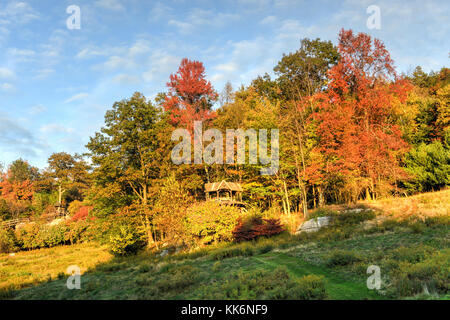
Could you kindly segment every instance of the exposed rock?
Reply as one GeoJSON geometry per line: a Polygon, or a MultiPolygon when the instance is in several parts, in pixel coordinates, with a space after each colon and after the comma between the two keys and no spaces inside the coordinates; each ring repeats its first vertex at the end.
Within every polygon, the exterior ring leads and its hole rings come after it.
{"type": "Polygon", "coordinates": [[[55,219],[53,220],[49,223],[46,225],[53,226],[57,225],[66,220],[67,219],[61,218],[57,218],[59,219],[55,219]]]}
{"type": "Polygon", "coordinates": [[[163,257],[169,254],[169,250],[165,249],[167,250],[163,250],[160,255],[160,257],[163,257]]]}
{"type": "Polygon", "coordinates": [[[332,220],[332,217],[328,216],[323,216],[325,217],[320,217],[305,221],[302,225],[300,225],[295,234],[299,234],[303,232],[315,232],[319,230],[321,228],[330,224],[332,220]]]}
{"type": "Polygon", "coordinates": [[[359,208],[356,208],[352,209],[348,209],[344,211],[347,213],[358,213],[363,211],[366,209],[359,208]]]}
{"type": "Polygon", "coordinates": [[[387,219],[387,218],[383,216],[379,216],[374,219],[363,221],[361,224],[364,230],[366,230],[381,224],[381,223],[387,219]]]}

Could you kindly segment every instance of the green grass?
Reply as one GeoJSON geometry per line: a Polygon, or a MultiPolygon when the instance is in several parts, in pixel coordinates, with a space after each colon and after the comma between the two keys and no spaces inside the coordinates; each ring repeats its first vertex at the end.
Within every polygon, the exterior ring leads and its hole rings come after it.
{"type": "Polygon", "coordinates": [[[237,244],[226,243],[188,253],[180,253],[162,258],[150,252],[142,252],[136,256],[113,258],[106,248],[92,243],[38,250],[18,253],[14,256],[0,255],[0,299],[315,299],[445,299],[449,298],[448,282],[450,269],[450,237],[448,219],[431,223],[423,223],[418,230],[410,225],[419,222],[403,223],[392,222],[365,230],[357,221],[349,222],[311,234],[296,237],[284,234],[267,239],[237,244]],[[381,292],[366,289],[367,269],[369,265],[380,265],[383,284],[381,292]],[[81,290],[67,290],[66,285],[67,275],[63,274],[69,265],[78,265],[82,268],[81,290]],[[431,295],[423,295],[422,285],[427,285],[431,295]]]}
{"type": "MultiPolygon", "coordinates": [[[[86,273],[82,277],[82,290],[68,290],[65,286],[65,279],[51,281],[15,292],[13,298],[18,299],[161,299],[204,299],[211,298],[205,288],[218,283],[224,283],[238,273],[253,274],[258,271],[273,272],[280,266],[285,266],[292,279],[299,280],[308,275],[324,276],[325,286],[329,299],[379,299],[383,297],[367,289],[364,282],[353,279],[347,279],[327,268],[316,266],[281,252],[271,252],[265,254],[248,257],[234,257],[217,262],[208,258],[204,258],[193,261],[189,259],[181,262],[153,264],[147,264],[152,267],[143,268],[145,259],[141,260],[137,257],[129,262],[112,262],[98,266],[96,270],[86,273]]],[[[219,299],[224,298],[217,295],[219,299]]]]}

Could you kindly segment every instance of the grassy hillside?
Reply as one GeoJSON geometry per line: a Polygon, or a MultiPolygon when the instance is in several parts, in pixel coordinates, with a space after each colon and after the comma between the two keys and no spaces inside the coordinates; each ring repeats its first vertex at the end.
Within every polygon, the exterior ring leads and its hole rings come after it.
{"type": "Polygon", "coordinates": [[[450,241],[448,208],[449,190],[409,198],[362,203],[358,206],[373,207],[378,209],[376,217],[368,209],[358,213],[333,213],[329,207],[327,213],[338,215],[337,223],[316,233],[297,236],[286,234],[254,242],[237,244],[224,244],[191,252],[162,257],[150,252],[143,252],[136,256],[121,258],[113,258],[106,248],[92,243],[46,249],[0,256],[0,285],[2,297],[16,299],[302,299],[315,298],[338,299],[449,298],[450,258],[450,241]],[[81,290],[68,290],[64,273],[69,265],[78,265],[82,270],[81,290]],[[370,264],[380,266],[383,287],[378,291],[366,289],[367,268],[370,264]],[[404,206],[417,207],[417,215],[405,215],[404,206]]]}

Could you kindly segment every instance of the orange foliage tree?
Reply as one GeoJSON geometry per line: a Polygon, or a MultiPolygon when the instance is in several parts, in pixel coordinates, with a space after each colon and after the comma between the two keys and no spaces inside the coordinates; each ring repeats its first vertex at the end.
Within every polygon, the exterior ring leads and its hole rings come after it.
{"type": "Polygon", "coordinates": [[[327,90],[315,96],[319,108],[314,118],[318,121],[317,133],[320,141],[316,150],[323,155],[320,166],[316,166],[315,170],[321,171],[322,175],[329,179],[337,176],[346,180],[347,185],[350,189],[350,199],[354,201],[360,196],[362,191],[366,191],[366,198],[375,197],[386,185],[386,181],[395,182],[403,173],[399,165],[399,156],[407,150],[408,145],[402,138],[400,130],[391,117],[394,101],[405,101],[410,85],[403,79],[397,76],[389,53],[382,42],[363,33],[355,34],[350,30],[341,30],[339,37],[339,44],[338,48],[341,58],[338,64],[330,69],[328,74],[329,80],[327,90]]]}

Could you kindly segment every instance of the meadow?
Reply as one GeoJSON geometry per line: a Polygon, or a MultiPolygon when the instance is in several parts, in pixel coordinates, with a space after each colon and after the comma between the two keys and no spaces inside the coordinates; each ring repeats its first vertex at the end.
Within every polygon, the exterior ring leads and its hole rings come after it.
{"type": "Polygon", "coordinates": [[[360,213],[345,213],[344,208],[330,207],[316,211],[315,215],[331,214],[338,218],[334,224],[315,233],[290,234],[286,232],[277,236],[239,243],[225,243],[161,257],[160,252],[146,250],[129,257],[115,257],[108,252],[108,247],[93,242],[0,255],[0,293],[2,299],[359,299],[449,299],[450,259],[450,243],[448,201],[450,190],[444,191],[423,194],[412,197],[358,203],[355,207],[363,209],[360,213]],[[81,290],[69,290],[66,286],[67,277],[66,270],[69,265],[79,265],[81,273],[81,290]],[[379,290],[368,290],[366,283],[368,277],[367,268],[371,265],[378,265],[381,271],[382,285],[379,290]],[[417,207],[417,215],[406,214],[405,207],[417,207]]]}

